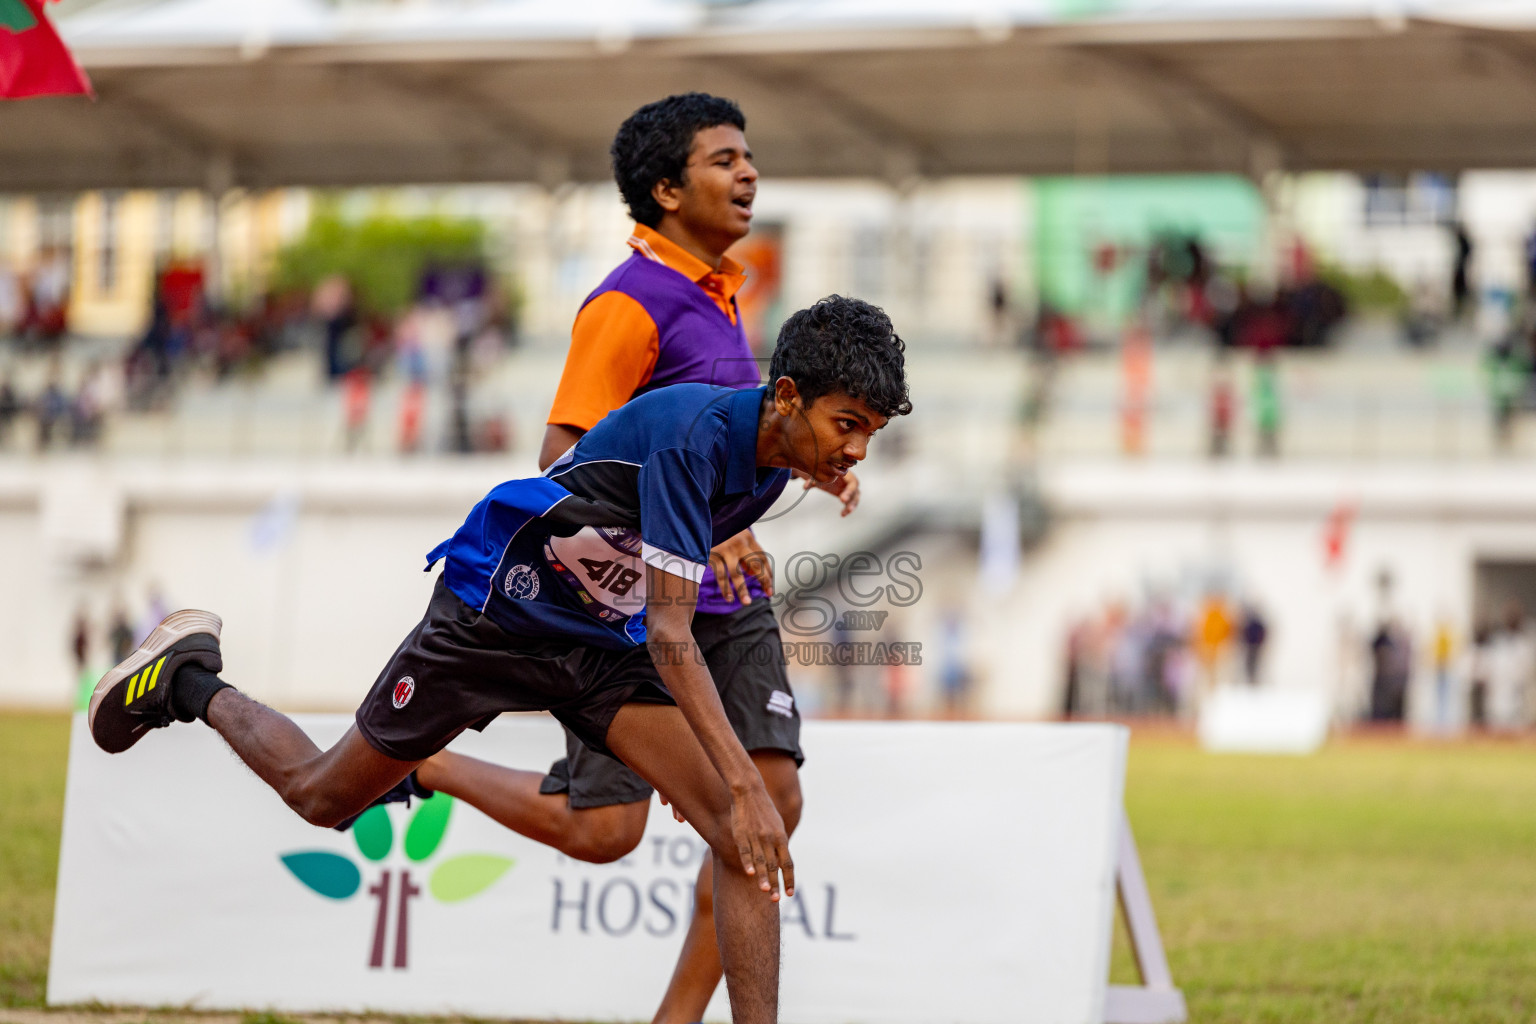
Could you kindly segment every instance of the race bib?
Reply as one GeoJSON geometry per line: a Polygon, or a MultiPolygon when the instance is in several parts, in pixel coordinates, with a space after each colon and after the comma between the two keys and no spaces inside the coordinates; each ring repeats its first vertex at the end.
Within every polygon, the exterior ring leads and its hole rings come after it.
{"type": "Polygon", "coordinates": [[[545,544],[545,557],[551,569],[575,591],[588,611],[601,621],[615,623],[623,621],[644,610],[646,593],[644,564],[641,560],[641,539],[638,531],[621,527],[589,527],[569,537],[549,537],[545,544]]]}

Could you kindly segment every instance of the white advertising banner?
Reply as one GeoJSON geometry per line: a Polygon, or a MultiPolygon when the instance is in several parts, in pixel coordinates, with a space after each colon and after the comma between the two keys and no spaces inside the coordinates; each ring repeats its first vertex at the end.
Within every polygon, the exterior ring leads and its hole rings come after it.
{"type": "MultiPolygon", "coordinates": [[[[348,834],[308,826],[293,814],[204,727],[172,727],[118,757],[100,753],[77,714],[72,737],[48,1001],[308,1011],[361,1011],[600,1021],[649,1020],[666,984],[686,927],[703,843],[657,803],[641,846],[618,864],[578,863],[504,829],[465,804],[443,796],[378,813],[348,834]]],[[[1121,726],[1075,725],[808,722],[803,730],[805,815],[793,842],[799,892],[782,906],[784,1022],[801,1024],[958,1022],[1026,1024],[1098,1024],[1103,1020],[1127,734],[1121,726]]],[[[504,716],[484,733],[460,736],[453,749],[515,767],[541,769],[564,752],[560,728],[544,716],[504,716]]],[[[343,733],[348,717],[315,715],[297,721],[323,747],[343,733]]],[[[722,985],[708,1019],[729,1019],[722,985]]]]}

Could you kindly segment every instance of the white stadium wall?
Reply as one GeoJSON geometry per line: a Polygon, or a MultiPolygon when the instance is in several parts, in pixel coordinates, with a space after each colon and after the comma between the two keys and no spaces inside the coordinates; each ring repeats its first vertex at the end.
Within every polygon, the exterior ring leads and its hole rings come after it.
{"type": "MultiPolygon", "coordinates": [[[[1470,634],[1475,564],[1480,559],[1536,560],[1536,483],[1497,463],[1454,469],[1104,463],[1045,469],[1040,478],[1052,524],[1043,541],[1023,554],[1011,590],[980,588],[973,535],[934,529],[897,543],[920,558],[921,600],[893,610],[881,633],[854,638],[921,642],[924,664],[911,670],[909,711],[934,711],[943,616],[964,611],[966,656],[977,682],[974,710],[984,715],[1035,717],[1056,713],[1064,675],[1063,643],[1069,623],[1117,598],[1135,604],[1151,589],[1189,589],[1191,578],[1224,577],[1236,594],[1258,600],[1271,625],[1265,677],[1276,686],[1318,689],[1341,701],[1360,683],[1359,643],[1382,610],[1375,579],[1386,568],[1395,580],[1390,605],[1426,652],[1433,623],[1445,617],[1464,643],[1470,634]],[[1324,566],[1325,523],[1342,503],[1356,508],[1338,567],[1324,566]]],[[[94,626],[93,668],[105,668],[102,634],[111,605],[120,597],[139,618],[152,585],[174,606],[210,607],[225,618],[224,648],[230,681],[280,708],[347,711],[425,607],[433,577],[422,572],[425,552],[450,533],[491,483],[529,468],[508,461],[197,464],[157,465],[61,460],[0,466],[0,548],[12,585],[0,591],[1,706],[66,707],[75,693],[70,648],[73,618],[82,607],[94,626]]],[[[871,465],[859,515],[842,521],[817,496],[760,532],[773,553],[855,551],[887,511],[916,496],[914,479],[871,465]]],[[[807,710],[814,712],[826,672],[800,670],[807,710]]]]}

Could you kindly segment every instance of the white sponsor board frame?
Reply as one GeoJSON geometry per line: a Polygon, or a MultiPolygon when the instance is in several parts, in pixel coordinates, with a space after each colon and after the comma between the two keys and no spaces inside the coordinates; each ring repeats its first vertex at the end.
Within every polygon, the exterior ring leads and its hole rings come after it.
{"type": "MultiPolygon", "coordinates": [[[[640,848],[616,865],[583,865],[515,835],[461,802],[452,802],[445,830],[431,825],[446,803],[387,810],[388,828],[362,836],[312,828],[297,818],[203,726],[173,728],[114,758],[95,749],[78,714],[73,729],[48,995],[49,1003],[400,1013],[607,1021],[649,1019],[680,946],[703,844],[656,806],[640,848]]],[[[806,723],[806,813],[794,843],[800,894],[783,905],[783,1020],[792,1024],[972,1022],[976,1024],[1135,1024],[1182,1019],[1182,999],[1171,985],[1122,808],[1127,730],[1110,724],[806,723]],[[1117,887],[1148,987],[1113,990],[1106,984],[1117,887]]],[[[561,730],[545,716],[504,716],[483,734],[465,734],[454,749],[520,767],[541,768],[564,752],[561,730]]],[[[323,746],[340,737],[350,718],[309,714],[296,719],[323,746]]],[[[706,1019],[730,1018],[722,986],[706,1019]]]]}

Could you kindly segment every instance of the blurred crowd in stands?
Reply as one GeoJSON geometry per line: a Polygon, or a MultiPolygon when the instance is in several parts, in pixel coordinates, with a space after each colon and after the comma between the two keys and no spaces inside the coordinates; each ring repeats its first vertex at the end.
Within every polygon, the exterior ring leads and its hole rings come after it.
{"type": "Polygon", "coordinates": [[[429,389],[439,385],[447,395],[449,426],[443,447],[452,452],[502,451],[511,443],[505,417],[472,414],[470,396],[475,376],[517,341],[515,326],[500,292],[483,267],[434,267],[422,275],[417,300],[402,313],[382,314],[362,307],[348,278],[332,274],[311,289],[264,295],[239,307],[211,300],[200,265],[170,264],[156,275],[148,326],[118,358],[89,360],[68,374],[64,357],[69,340],[69,263],[52,257],[28,277],[0,270],[0,340],[20,354],[40,357],[48,368],[39,386],[26,395],[9,373],[0,378],[0,446],[11,447],[17,422],[31,419],[36,450],[94,446],[101,438],[105,416],[120,409],[141,413],[165,411],[189,380],[217,383],[261,374],[273,357],[290,350],[316,351],[326,383],[341,390],[346,450],[358,449],[373,411],[377,382],[392,377],[404,383],[393,432],[395,447],[404,454],[420,451],[429,389]]]}
{"type": "MultiPolygon", "coordinates": [[[[1094,270],[1106,280],[1129,263],[1141,264],[1139,297],[1127,323],[1095,336],[1086,313],[1068,313],[1042,300],[1030,327],[1018,334],[1021,344],[1034,355],[1041,370],[1025,406],[1026,421],[1046,415],[1057,360],[1097,347],[1119,347],[1122,359],[1121,433],[1124,453],[1142,454],[1156,340],[1202,338],[1215,349],[1216,359],[1207,396],[1210,456],[1221,459],[1233,453],[1233,432],[1243,410],[1256,431],[1254,450],[1261,458],[1279,456],[1284,397],[1278,365],[1284,351],[1328,348],[1352,314],[1395,321],[1405,346],[1424,349],[1449,333],[1475,333],[1477,315],[1472,242],[1460,223],[1450,224],[1452,259],[1444,289],[1424,282],[1411,294],[1381,270],[1355,274],[1321,262],[1301,240],[1292,240],[1281,252],[1278,286],[1258,287],[1218,263],[1201,237],[1177,232],[1162,233],[1144,248],[1103,245],[1093,255],[1094,270]],[[1246,352],[1252,365],[1246,397],[1238,392],[1231,356],[1246,352]]],[[[1536,233],[1526,243],[1527,295],[1513,302],[1508,326],[1485,344],[1484,379],[1497,449],[1510,448],[1521,412],[1536,409],[1536,233]]],[[[1007,286],[998,280],[990,293],[995,334],[1006,334],[1012,321],[1007,286]]]]}
{"type": "MultiPolygon", "coordinates": [[[[1341,623],[1340,678],[1333,699],[1336,723],[1399,726],[1410,720],[1432,731],[1449,733],[1466,729],[1508,732],[1536,729],[1536,624],[1522,602],[1512,598],[1464,639],[1444,616],[1417,634],[1398,614],[1385,609],[1369,629],[1341,623]]],[[[1260,686],[1268,683],[1263,655],[1272,628],[1258,605],[1213,590],[1192,603],[1157,593],[1135,606],[1116,600],[1070,624],[1064,640],[1063,712],[1069,719],[1193,715],[1202,699],[1219,685],[1260,686]]],[[[1384,609],[1390,608],[1391,575],[1383,570],[1379,581],[1384,609]]]]}
{"type": "MultiPolygon", "coordinates": [[[[110,411],[164,412],[189,380],[220,383],[259,374],[281,352],[316,352],[326,381],[340,392],[343,447],[360,449],[377,413],[380,383],[398,383],[404,394],[391,405],[390,448],[411,453],[428,444],[452,452],[496,451],[511,444],[506,417],[476,412],[472,394],[479,371],[517,341],[516,304],[487,267],[482,225],[379,219],[349,226],[319,217],[313,231],[281,254],[271,291],[251,298],[216,296],[200,263],[165,263],[155,273],[147,327],[126,349],[83,369],[79,358],[51,366],[45,376],[0,384],[0,436],[19,420],[35,420],[38,448],[95,444],[110,411]],[[447,426],[427,439],[425,411],[436,395],[447,426]]],[[[1217,353],[1204,398],[1211,458],[1250,449],[1262,458],[1280,455],[1286,402],[1280,365],[1285,351],[1328,348],[1352,314],[1397,316],[1405,344],[1422,346],[1474,320],[1478,302],[1471,240],[1459,225],[1451,225],[1453,257],[1446,284],[1409,293],[1381,272],[1349,273],[1322,261],[1298,239],[1281,247],[1275,286],[1261,285],[1218,259],[1209,241],[1189,232],[1165,231],[1138,245],[1099,244],[1088,255],[1104,296],[1112,279],[1136,281],[1129,319],[1110,329],[1083,310],[1069,313],[1042,299],[1028,316],[1014,310],[1010,284],[997,277],[986,291],[994,342],[1016,337],[1037,359],[1024,416],[1035,421],[1049,414],[1055,363],[1083,350],[1117,348],[1121,363],[1120,436],[1127,455],[1146,451],[1155,352],[1170,339],[1208,345],[1217,353]],[[1249,424],[1253,444],[1238,444],[1237,432],[1249,424]]],[[[0,335],[21,352],[46,356],[61,351],[70,337],[71,259],[68,249],[50,248],[23,275],[0,264],[0,335]]],[[[1488,345],[1484,377],[1496,443],[1512,447],[1523,411],[1536,408],[1536,237],[1527,243],[1528,294],[1513,301],[1511,326],[1488,345]]]]}
{"type": "Polygon", "coordinates": [[[1117,600],[1108,602],[1100,611],[1072,622],[1066,634],[1063,710],[1068,717],[1112,717],[1146,715],[1180,715],[1192,713],[1202,695],[1221,683],[1237,682],[1256,687],[1263,680],[1265,647],[1271,630],[1262,609],[1253,601],[1235,601],[1219,590],[1211,590],[1193,602],[1158,593],[1136,607],[1117,600]]]}
{"type": "Polygon", "coordinates": [[[1346,630],[1346,667],[1355,655],[1355,671],[1348,673],[1339,702],[1340,718],[1394,726],[1410,720],[1435,731],[1452,732],[1466,728],[1496,732],[1513,732],[1536,728],[1536,626],[1519,600],[1510,600],[1495,615],[1475,626],[1471,638],[1461,637],[1445,617],[1417,633],[1398,614],[1383,614],[1375,626],[1363,634],[1346,630]]]}

